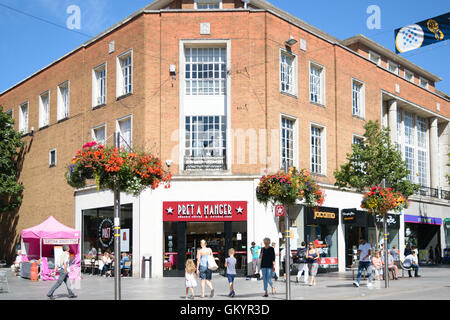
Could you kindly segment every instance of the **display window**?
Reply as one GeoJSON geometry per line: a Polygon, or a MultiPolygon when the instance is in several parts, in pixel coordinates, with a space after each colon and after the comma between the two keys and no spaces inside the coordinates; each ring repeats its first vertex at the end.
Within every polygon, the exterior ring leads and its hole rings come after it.
{"type": "MultiPolygon", "coordinates": [[[[89,259],[89,258],[96,259],[106,251],[113,253],[114,251],[114,208],[112,205],[111,207],[107,207],[83,210],[82,213],[82,232],[83,236],[82,247],[83,257],[89,259]]],[[[132,215],[133,211],[132,204],[121,205],[121,218],[120,222],[121,226],[121,252],[124,252],[132,256],[132,215]]]]}

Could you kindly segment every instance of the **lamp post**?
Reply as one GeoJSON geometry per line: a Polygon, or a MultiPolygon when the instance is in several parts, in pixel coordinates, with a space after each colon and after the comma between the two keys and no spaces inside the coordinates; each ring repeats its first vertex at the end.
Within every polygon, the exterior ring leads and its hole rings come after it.
{"type": "MultiPolygon", "coordinates": [[[[387,212],[385,212],[383,216],[383,225],[384,245],[384,266],[385,284],[385,288],[389,287],[388,260],[388,252],[387,243],[388,239],[387,224],[387,212]]],[[[384,178],[382,181],[383,189],[387,188],[386,187],[386,182],[384,178]]]]}
{"type": "MultiPolygon", "coordinates": [[[[114,272],[115,294],[115,300],[121,300],[120,265],[120,192],[118,183],[118,179],[116,179],[114,187],[114,247],[115,255],[114,272]]],[[[114,145],[116,148],[120,148],[120,132],[116,132],[114,135],[114,145]]]]}
{"type": "Polygon", "coordinates": [[[290,206],[286,205],[285,220],[285,256],[286,254],[285,261],[286,285],[286,300],[290,300],[291,299],[290,276],[290,241],[289,220],[289,207],[290,206]]]}
{"type": "MultiPolygon", "coordinates": [[[[290,241],[289,220],[289,205],[286,205],[285,208],[285,233],[284,231],[285,237],[285,262],[286,284],[286,300],[290,300],[291,299],[290,276],[290,241]]],[[[287,167],[287,163],[286,162],[284,166],[284,170],[287,174],[288,169],[287,167]]]]}

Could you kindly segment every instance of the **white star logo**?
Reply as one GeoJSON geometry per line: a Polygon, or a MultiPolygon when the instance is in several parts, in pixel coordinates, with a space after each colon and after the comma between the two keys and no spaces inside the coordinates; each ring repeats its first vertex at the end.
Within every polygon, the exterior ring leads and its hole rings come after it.
{"type": "Polygon", "coordinates": [[[172,215],[173,214],[173,210],[175,210],[171,207],[170,207],[166,209],[166,211],[168,215],[172,215]]]}
{"type": "Polygon", "coordinates": [[[245,210],[239,206],[239,207],[235,209],[237,212],[237,214],[243,214],[243,210],[245,210]]]}

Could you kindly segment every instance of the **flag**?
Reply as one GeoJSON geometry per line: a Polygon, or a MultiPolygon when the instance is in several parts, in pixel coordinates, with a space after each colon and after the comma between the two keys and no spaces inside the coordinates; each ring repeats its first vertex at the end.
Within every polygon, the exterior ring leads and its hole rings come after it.
{"type": "Polygon", "coordinates": [[[421,47],[439,42],[442,42],[450,38],[450,12],[439,16],[424,20],[420,22],[403,27],[395,30],[395,41],[396,53],[401,53],[416,49],[421,47]]]}

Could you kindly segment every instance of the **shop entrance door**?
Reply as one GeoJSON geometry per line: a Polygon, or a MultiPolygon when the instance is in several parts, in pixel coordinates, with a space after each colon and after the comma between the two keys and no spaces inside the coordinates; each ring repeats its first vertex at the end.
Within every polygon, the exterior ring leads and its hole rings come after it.
{"type": "Polygon", "coordinates": [[[224,263],[227,257],[229,248],[235,248],[236,268],[237,274],[244,276],[246,273],[247,264],[246,260],[247,246],[247,234],[246,230],[247,226],[247,222],[164,222],[165,243],[164,252],[164,276],[184,276],[184,266],[187,259],[193,259],[194,263],[197,264],[197,252],[200,247],[200,243],[203,239],[207,242],[207,246],[211,248],[219,268],[216,272],[224,275],[225,271],[224,263]]]}
{"type": "Polygon", "coordinates": [[[365,227],[360,227],[352,225],[346,225],[345,228],[345,235],[346,257],[346,266],[347,268],[351,267],[353,260],[353,252],[354,248],[358,249],[360,242],[360,240],[365,237],[367,241],[367,237],[366,232],[367,231],[365,227]]]}

